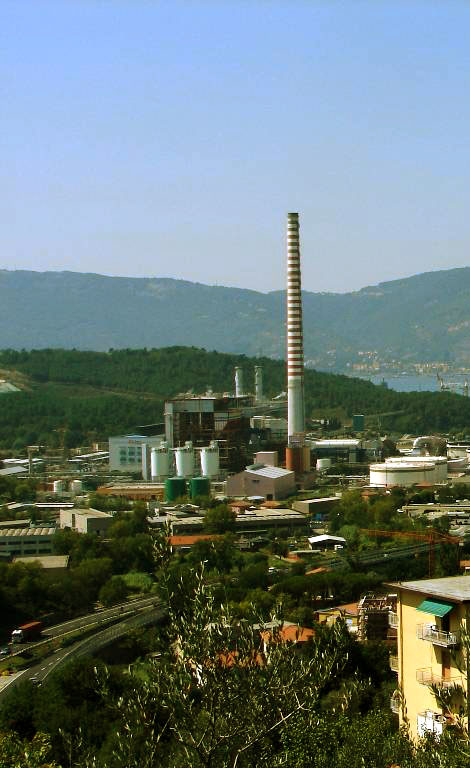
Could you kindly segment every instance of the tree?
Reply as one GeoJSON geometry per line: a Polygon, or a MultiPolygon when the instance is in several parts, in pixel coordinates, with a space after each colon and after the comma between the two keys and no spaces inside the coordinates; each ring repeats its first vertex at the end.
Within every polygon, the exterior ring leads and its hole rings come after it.
{"type": "Polygon", "coordinates": [[[148,667],[148,678],[139,682],[118,704],[120,723],[112,765],[145,768],[161,765],[207,768],[243,768],[272,765],[279,739],[295,716],[316,710],[323,695],[344,664],[344,627],[331,630],[331,645],[313,649],[309,657],[296,655],[292,648],[280,641],[278,630],[270,630],[270,641],[266,651],[260,650],[260,632],[247,622],[236,622],[228,610],[217,606],[205,584],[202,570],[193,576],[191,599],[176,613],[169,604],[169,642],[167,652],[148,667]]]}
{"type": "Polygon", "coordinates": [[[225,533],[234,530],[236,515],[227,505],[220,505],[207,511],[204,520],[204,529],[210,533],[225,533]]]}
{"type": "Polygon", "coordinates": [[[121,576],[114,576],[102,586],[99,592],[99,600],[106,606],[110,606],[125,600],[129,591],[125,581],[121,576]]]}

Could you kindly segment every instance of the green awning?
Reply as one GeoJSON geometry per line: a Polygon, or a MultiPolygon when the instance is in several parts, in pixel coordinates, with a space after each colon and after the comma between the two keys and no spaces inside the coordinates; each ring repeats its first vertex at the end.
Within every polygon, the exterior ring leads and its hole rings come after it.
{"type": "Polygon", "coordinates": [[[434,615],[442,618],[450,612],[455,606],[454,604],[432,599],[425,599],[417,608],[417,610],[426,613],[434,615]]]}

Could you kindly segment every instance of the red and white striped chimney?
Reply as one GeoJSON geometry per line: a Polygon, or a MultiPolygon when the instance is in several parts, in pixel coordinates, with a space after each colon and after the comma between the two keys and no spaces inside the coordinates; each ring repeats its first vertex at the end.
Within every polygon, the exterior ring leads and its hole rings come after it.
{"type": "Polygon", "coordinates": [[[288,213],[287,224],[287,366],[288,388],[288,439],[305,432],[304,399],[304,364],[303,341],[301,283],[299,232],[299,213],[288,213]]]}

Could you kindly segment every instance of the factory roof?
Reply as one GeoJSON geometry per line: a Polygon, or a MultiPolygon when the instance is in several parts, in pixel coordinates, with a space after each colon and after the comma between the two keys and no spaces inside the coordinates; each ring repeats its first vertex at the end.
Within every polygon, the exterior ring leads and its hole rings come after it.
{"type": "Polygon", "coordinates": [[[396,588],[427,594],[460,602],[465,602],[470,601],[470,576],[466,575],[457,576],[433,579],[428,579],[406,582],[391,583],[387,585],[396,588]]]}
{"type": "Polygon", "coordinates": [[[23,563],[27,564],[33,562],[38,563],[45,569],[67,568],[70,557],[69,555],[44,555],[40,556],[15,556],[12,560],[13,563],[23,563]]]}
{"type": "Polygon", "coordinates": [[[27,472],[27,467],[19,466],[11,466],[1,469],[0,470],[0,476],[4,476],[16,474],[23,473],[27,472]]]}
{"type": "Polygon", "coordinates": [[[298,501],[309,504],[313,504],[317,503],[320,504],[326,502],[341,501],[341,497],[339,496],[332,496],[328,497],[324,497],[308,499],[301,499],[298,501]]]}
{"type": "Polygon", "coordinates": [[[280,467],[264,466],[254,469],[248,469],[244,470],[252,474],[253,474],[274,479],[295,474],[291,471],[280,467]]]}
{"type": "Polygon", "coordinates": [[[324,534],[308,538],[309,543],[312,544],[324,542],[331,541],[331,542],[346,543],[346,539],[342,537],[333,536],[325,534],[324,534]]]}
{"type": "Polygon", "coordinates": [[[12,520],[0,521],[0,529],[18,528],[29,527],[30,523],[30,518],[25,518],[27,519],[12,520]]]}
{"type": "Polygon", "coordinates": [[[52,536],[55,532],[57,528],[45,527],[38,527],[34,528],[18,528],[8,529],[2,530],[0,534],[0,538],[9,537],[14,537],[16,538],[21,537],[48,536],[52,536]]]}
{"type": "Polygon", "coordinates": [[[113,517],[109,513],[99,510],[92,508],[73,508],[72,510],[68,508],[65,510],[72,513],[83,517],[98,518],[109,518],[113,517]]]}
{"type": "Polygon", "coordinates": [[[321,447],[356,447],[360,445],[361,441],[357,439],[327,439],[323,440],[315,440],[311,442],[314,448],[316,446],[321,447]]]}

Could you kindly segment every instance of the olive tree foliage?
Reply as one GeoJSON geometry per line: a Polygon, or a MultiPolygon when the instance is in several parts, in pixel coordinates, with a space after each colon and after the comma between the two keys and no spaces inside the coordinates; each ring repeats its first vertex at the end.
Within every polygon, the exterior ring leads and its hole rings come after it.
{"type": "MultiPolygon", "coordinates": [[[[115,734],[112,764],[118,768],[155,768],[162,765],[174,768],[239,768],[284,765],[289,752],[282,745],[282,737],[296,717],[312,717],[346,663],[349,641],[344,625],[332,630],[329,643],[312,644],[308,653],[299,653],[290,645],[282,642],[279,626],[274,623],[257,627],[248,622],[236,621],[226,606],[216,604],[210,584],[206,583],[204,564],[192,573],[192,585],[183,585],[187,600],[173,600],[175,590],[168,576],[167,553],[160,540],[157,547],[161,563],[160,579],[167,584],[168,638],[166,650],[156,659],[148,663],[144,674],[133,680],[128,692],[115,701],[106,694],[106,679],[102,680],[104,695],[119,724],[115,734]]],[[[349,693],[345,690],[341,706],[345,706],[349,693]]]]}
{"type": "Polygon", "coordinates": [[[51,745],[50,740],[45,734],[37,733],[32,740],[23,739],[17,734],[11,731],[0,733],[0,768],[60,768],[55,761],[50,759],[51,753],[51,745]]]}

